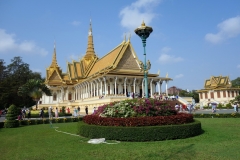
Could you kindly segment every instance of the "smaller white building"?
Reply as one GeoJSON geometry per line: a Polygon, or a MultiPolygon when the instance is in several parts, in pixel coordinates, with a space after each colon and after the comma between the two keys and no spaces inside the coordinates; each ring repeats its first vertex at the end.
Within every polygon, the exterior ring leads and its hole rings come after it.
{"type": "Polygon", "coordinates": [[[228,76],[222,77],[224,76],[217,76],[219,77],[213,76],[211,78],[206,80],[204,85],[204,89],[196,91],[199,93],[199,99],[200,99],[199,103],[204,106],[214,102],[215,103],[220,103],[225,104],[229,103],[229,101],[233,99],[237,96],[239,95],[240,88],[233,88],[230,80],[228,76]]]}

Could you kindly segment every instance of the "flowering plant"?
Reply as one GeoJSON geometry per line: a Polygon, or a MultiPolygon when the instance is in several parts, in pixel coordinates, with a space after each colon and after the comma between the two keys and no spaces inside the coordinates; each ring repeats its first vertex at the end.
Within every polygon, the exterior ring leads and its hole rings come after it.
{"type": "Polygon", "coordinates": [[[172,107],[163,102],[156,99],[150,99],[134,99],[126,100],[118,102],[114,102],[107,105],[100,106],[94,113],[94,115],[97,115],[101,117],[118,117],[122,118],[127,117],[135,117],[154,116],[163,116],[176,115],[177,113],[174,107],[172,107]]]}

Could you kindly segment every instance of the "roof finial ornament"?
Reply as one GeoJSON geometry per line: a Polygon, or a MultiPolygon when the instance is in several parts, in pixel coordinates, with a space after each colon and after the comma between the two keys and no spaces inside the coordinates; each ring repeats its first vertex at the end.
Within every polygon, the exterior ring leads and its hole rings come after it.
{"type": "Polygon", "coordinates": [[[166,75],[166,78],[168,78],[168,72],[166,75]]]}
{"type": "Polygon", "coordinates": [[[131,33],[129,33],[129,36],[128,41],[130,41],[131,37],[131,33]]]}
{"type": "Polygon", "coordinates": [[[141,26],[145,26],[144,20],[143,19],[141,26]]]}
{"type": "Polygon", "coordinates": [[[92,23],[90,18],[90,25],[89,32],[89,36],[92,36],[92,23]]]}
{"type": "Polygon", "coordinates": [[[126,31],[124,34],[124,41],[126,41],[126,31]]]}

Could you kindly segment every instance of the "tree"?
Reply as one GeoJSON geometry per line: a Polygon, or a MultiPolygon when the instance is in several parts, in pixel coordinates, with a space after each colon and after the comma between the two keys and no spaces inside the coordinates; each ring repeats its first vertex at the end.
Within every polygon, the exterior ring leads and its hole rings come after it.
{"type": "Polygon", "coordinates": [[[8,110],[6,117],[6,120],[4,124],[5,128],[11,128],[18,127],[19,125],[19,124],[18,120],[16,120],[17,118],[18,112],[19,114],[19,110],[15,105],[11,105],[8,110]]]}
{"type": "Polygon", "coordinates": [[[197,104],[199,101],[199,94],[194,90],[193,90],[189,92],[185,91],[187,90],[182,90],[179,92],[179,96],[184,97],[192,97],[195,101],[197,104]]]}
{"type": "Polygon", "coordinates": [[[26,84],[25,84],[20,87],[19,87],[18,91],[18,95],[21,96],[28,96],[32,98],[36,103],[36,108],[37,110],[37,106],[38,102],[42,96],[43,92],[44,93],[48,96],[51,96],[51,92],[48,87],[44,84],[43,80],[39,79],[32,79],[28,80],[26,84]]]}
{"type": "Polygon", "coordinates": [[[232,87],[240,87],[240,77],[237,78],[231,81],[232,85],[232,87]]]}
{"type": "Polygon", "coordinates": [[[23,107],[24,106],[28,107],[34,105],[35,103],[31,98],[27,96],[23,97],[18,96],[18,88],[24,84],[30,79],[41,79],[41,77],[40,73],[34,72],[33,72],[29,69],[29,65],[23,62],[21,58],[22,57],[14,57],[9,65],[6,66],[4,61],[0,59],[0,109],[7,108],[12,104],[14,104],[19,107],[23,107]]]}

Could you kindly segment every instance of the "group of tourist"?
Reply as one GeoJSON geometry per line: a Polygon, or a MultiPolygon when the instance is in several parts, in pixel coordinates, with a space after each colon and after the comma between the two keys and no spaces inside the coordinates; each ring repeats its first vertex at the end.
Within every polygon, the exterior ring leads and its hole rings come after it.
{"type": "Polygon", "coordinates": [[[235,112],[238,112],[239,104],[235,103],[234,103],[233,107],[235,112]]]}
{"type": "Polygon", "coordinates": [[[155,99],[162,100],[172,100],[173,101],[178,99],[178,95],[174,96],[176,95],[173,95],[169,96],[171,95],[162,94],[158,95],[157,93],[153,93],[155,94],[153,95],[155,99]]]}
{"type": "MultiPolygon", "coordinates": [[[[52,119],[53,117],[53,109],[51,105],[48,109],[49,119],[52,119]]],[[[55,118],[58,118],[59,116],[59,112],[57,106],[55,109],[55,118]]],[[[42,115],[43,116],[44,116],[44,112],[42,108],[40,112],[41,113],[42,111],[42,115]]],[[[40,117],[42,118],[43,118],[43,117],[40,117]]],[[[40,113],[40,115],[41,115],[41,114],[40,113]]]]}
{"type": "Polygon", "coordinates": [[[26,119],[26,115],[29,120],[31,117],[31,110],[30,109],[26,109],[25,107],[19,111],[21,112],[19,113],[17,118],[19,119],[17,120],[25,120],[26,119]]]}
{"type": "Polygon", "coordinates": [[[188,103],[187,105],[182,104],[180,103],[181,104],[176,103],[175,107],[175,111],[176,110],[180,112],[187,111],[188,113],[192,113],[190,112],[194,111],[194,107],[193,104],[188,103]]]}

